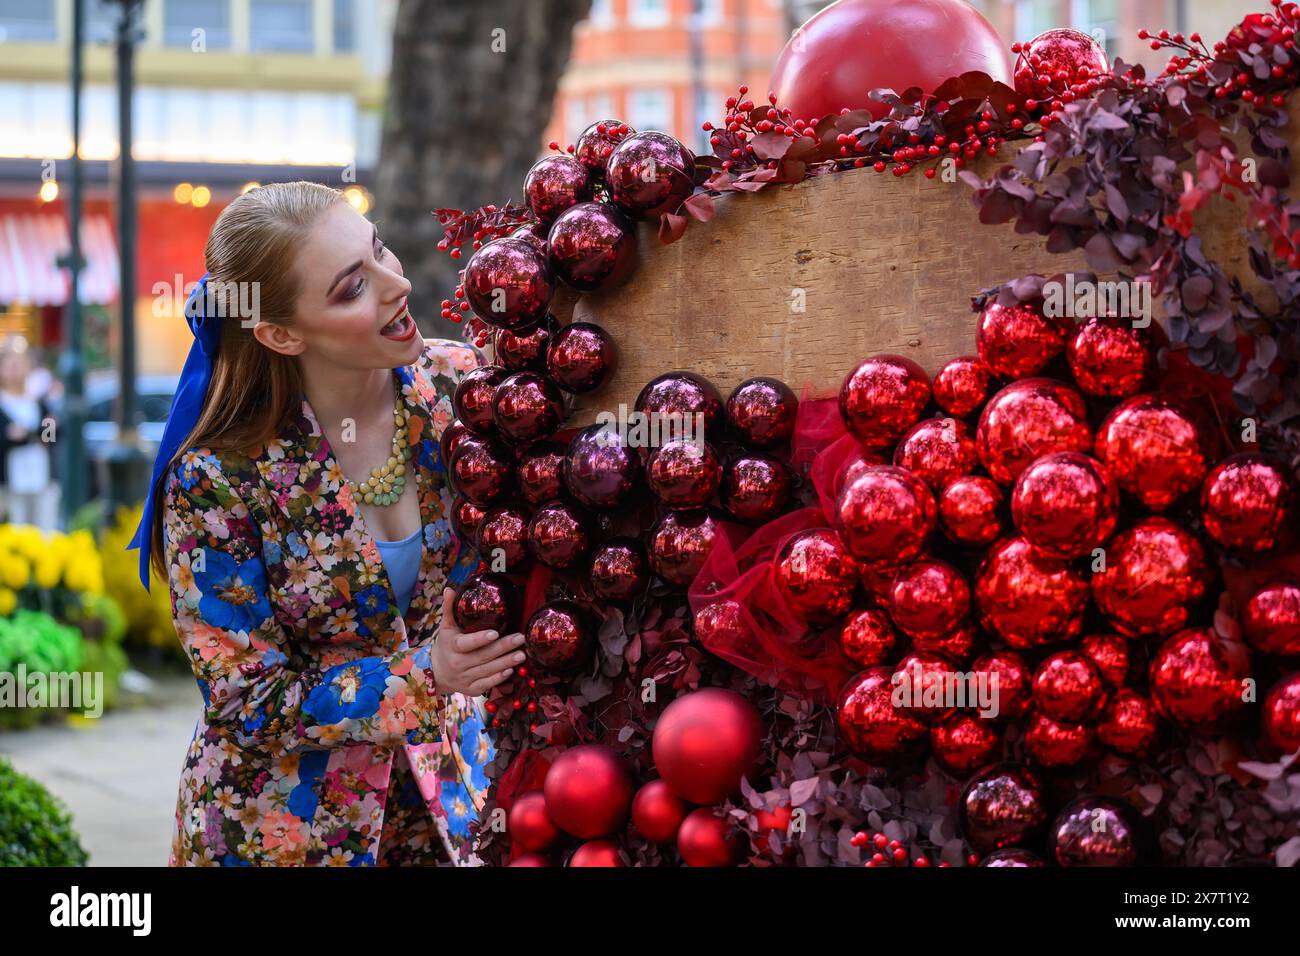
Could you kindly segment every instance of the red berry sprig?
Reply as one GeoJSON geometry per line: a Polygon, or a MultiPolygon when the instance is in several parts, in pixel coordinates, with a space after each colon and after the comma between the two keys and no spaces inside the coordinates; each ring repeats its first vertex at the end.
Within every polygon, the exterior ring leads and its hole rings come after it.
{"type": "MultiPolygon", "coordinates": [[[[859,831],[850,839],[851,845],[872,853],[863,865],[867,867],[908,866],[927,868],[935,865],[926,853],[896,838],[891,838],[883,832],[859,831]]],[[[979,859],[972,854],[967,857],[967,865],[975,865],[979,859]]],[[[943,869],[950,866],[946,861],[939,861],[936,866],[943,869]]]]}

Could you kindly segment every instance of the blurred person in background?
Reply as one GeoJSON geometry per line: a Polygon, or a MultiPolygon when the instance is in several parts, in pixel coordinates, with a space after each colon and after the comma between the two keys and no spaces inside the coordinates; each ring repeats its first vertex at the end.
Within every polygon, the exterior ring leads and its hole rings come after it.
{"type": "Polygon", "coordinates": [[[0,507],[7,522],[34,525],[46,530],[56,530],[58,521],[59,495],[51,473],[51,442],[45,441],[46,427],[53,419],[46,396],[33,394],[29,387],[33,365],[25,338],[15,335],[8,337],[0,348],[0,507]]]}

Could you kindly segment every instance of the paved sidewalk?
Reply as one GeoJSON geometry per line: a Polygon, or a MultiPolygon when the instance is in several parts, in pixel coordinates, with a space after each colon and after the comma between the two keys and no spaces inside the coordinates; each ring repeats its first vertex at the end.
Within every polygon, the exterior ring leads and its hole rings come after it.
{"type": "Polygon", "coordinates": [[[0,750],[19,771],[40,781],[67,805],[93,866],[165,866],[168,858],[180,769],[202,705],[198,689],[192,678],[171,674],[158,677],[146,701],[108,712],[98,720],[83,720],[18,732],[0,732],[0,750]]]}

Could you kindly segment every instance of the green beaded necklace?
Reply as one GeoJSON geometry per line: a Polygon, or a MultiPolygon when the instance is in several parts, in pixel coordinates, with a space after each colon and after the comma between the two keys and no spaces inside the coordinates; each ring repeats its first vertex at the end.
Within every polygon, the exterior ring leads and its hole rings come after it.
{"type": "Polygon", "coordinates": [[[399,386],[395,397],[394,408],[395,429],[391,454],[384,464],[371,470],[369,477],[359,483],[346,479],[348,485],[355,497],[366,504],[381,506],[391,505],[400,499],[405,485],[406,463],[410,457],[411,451],[407,440],[410,411],[404,406],[399,386]]]}

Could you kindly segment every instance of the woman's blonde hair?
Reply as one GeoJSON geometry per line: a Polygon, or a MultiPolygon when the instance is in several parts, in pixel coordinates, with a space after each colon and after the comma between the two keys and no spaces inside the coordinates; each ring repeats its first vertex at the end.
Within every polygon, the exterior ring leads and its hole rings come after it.
{"type": "MultiPolygon", "coordinates": [[[[210,288],[257,290],[257,320],[290,326],[301,287],[292,269],[296,250],[319,217],[344,198],[339,191],[311,181],[260,185],[238,197],[223,210],[211,230],[204,252],[210,288]]],[[[223,316],[220,341],[202,410],[194,427],[162,473],[154,495],[161,501],[169,471],[185,452],[192,447],[208,447],[214,451],[252,449],[273,438],[285,420],[301,409],[302,374],[296,359],[263,346],[253,335],[251,324],[237,313],[223,316]]],[[[150,562],[162,579],[167,579],[163,541],[162,508],[155,509],[150,562]]]]}

